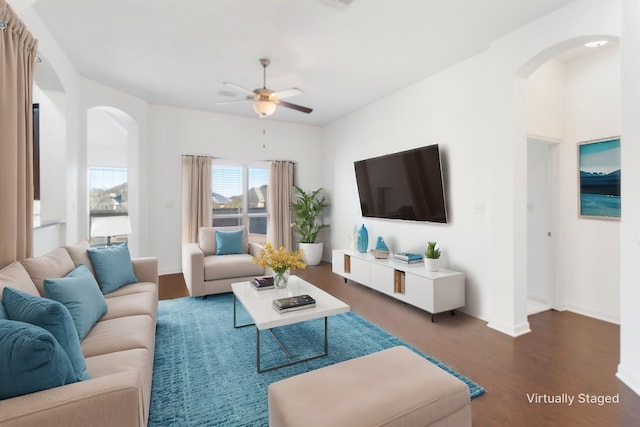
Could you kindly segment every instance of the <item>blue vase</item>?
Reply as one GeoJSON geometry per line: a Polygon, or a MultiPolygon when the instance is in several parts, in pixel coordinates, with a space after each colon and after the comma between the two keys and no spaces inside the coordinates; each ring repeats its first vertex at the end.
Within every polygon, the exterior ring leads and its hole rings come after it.
{"type": "Polygon", "coordinates": [[[382,236],[378,236],[375,249],[377,250],[388,251],[390,251],[389,250],[382,236]]]}
{"type": "Polygon", "coordinates": [[[359,230],[358,231],[358,245],[357,245],[359,253],[366,253],[368,249],[368,232],[366,228],[363,224],[359,230]]]}

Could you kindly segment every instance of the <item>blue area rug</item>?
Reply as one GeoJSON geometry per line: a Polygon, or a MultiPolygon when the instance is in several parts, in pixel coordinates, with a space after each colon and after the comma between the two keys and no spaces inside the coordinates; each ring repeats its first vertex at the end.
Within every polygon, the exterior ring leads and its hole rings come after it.
{"type": "MultiPolygon", "coordinates": [[[[328,317],[329,355],[320,358],[260,374],[256,370],[256,327],[233,329],[233,299],[231,294],[221,294],[204,299],[188,298],[160,301],[158,319],[149,426],[268,426],[267,385],[281,379],[395,346],[404,345],[464,381],[469,386],[471,399],[482,395],[485,389],[353,313],[349,313],[328,317]]],[[[276,333],[296,359],[323,352],[323,318],[277,329],[276,333]]],[[[261,336],[262,367],[287,362],[287,358],[268,332],[262,331],[261,336]]],[[[238,302],[238,324],[249,323],[250,319],[238,302]]]]}

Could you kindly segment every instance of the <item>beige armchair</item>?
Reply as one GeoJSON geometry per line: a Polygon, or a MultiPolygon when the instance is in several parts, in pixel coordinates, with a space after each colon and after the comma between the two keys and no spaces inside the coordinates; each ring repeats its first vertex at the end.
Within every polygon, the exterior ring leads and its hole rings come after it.
{"type": "Polygon", "coordinates": [[[201,227],[199,231],[198,242],[184,244],[182,250],[182,270],[187,287],[191,296],[203,296],[220,293],[231,292],[231,283],[246,281],[265,274],[264,268],[253,262],[252,257],[258,257],[262,248],[262,241],[258,238],[248,234],[246,227],[242,226],[232,226],[230,227],[201,227]],[[216,231],[226,232],[242,230],[242,253],[237,253],[221,255],[217,255],[218,247],[216,240],[216,231]]]}

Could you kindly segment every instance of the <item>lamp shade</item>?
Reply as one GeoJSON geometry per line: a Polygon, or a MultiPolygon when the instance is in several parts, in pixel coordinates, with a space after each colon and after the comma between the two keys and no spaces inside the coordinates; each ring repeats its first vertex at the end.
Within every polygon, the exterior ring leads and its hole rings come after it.
{"type": "Polygon", "coordinates": [[[129,215],[119,215],[117,216],[96,216],[91,218],[91,226],[90,233],[92,237],[109,237],[113,236],[126,235],[131,233],[131,225],[129,215]]]}
{"type": "Polygon", "coordinates": [[[261,118],[266,117],[274,113],[276,109],[276,104],[270,101],[266,100],[260,100],[253,103],[253,109],[261,118]]]}

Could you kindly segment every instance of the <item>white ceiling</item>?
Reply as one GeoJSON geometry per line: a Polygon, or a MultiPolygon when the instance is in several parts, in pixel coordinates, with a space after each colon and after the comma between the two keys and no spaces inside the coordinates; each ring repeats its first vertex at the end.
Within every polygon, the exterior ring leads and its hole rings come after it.
{"type": "Polygon", "coordinates": [[[347,7],[334,6],[350,0],[36,0],[32,5],[81,75],[147,100],[152,103],[256,117],[249,102],[215,105],[211,102],[235,99],[219,93],[230,89],[222,83],[230,81],[250,89],[262,87],[262,71],[258,58],[265,57],[272,59],[267,74],[267,86],[276,91],[294,87],[302,88],[306,93],[286,101],[314,108],[310,115],[280,107],[269,119],[315,125],[323,125],[486,49],[492,41],[573,1],[567,0],[355,0],[347,7]]]}

